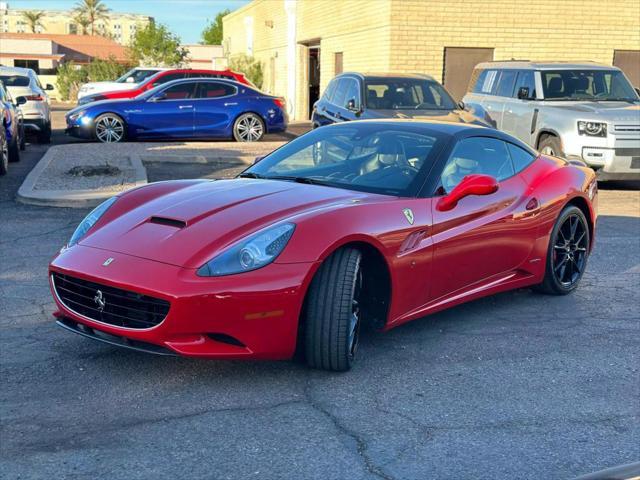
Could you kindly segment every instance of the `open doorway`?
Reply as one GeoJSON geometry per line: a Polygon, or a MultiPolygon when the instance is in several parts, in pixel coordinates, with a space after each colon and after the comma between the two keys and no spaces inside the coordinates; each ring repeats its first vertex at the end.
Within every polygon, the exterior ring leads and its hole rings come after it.
{"type": "Polygon", "coordinates": [[[320,85],[320,46],[308,47],[308,77],[309,81],[308,104],[308,118],[311,118],[314,103],[319,99],[320,85]]]}

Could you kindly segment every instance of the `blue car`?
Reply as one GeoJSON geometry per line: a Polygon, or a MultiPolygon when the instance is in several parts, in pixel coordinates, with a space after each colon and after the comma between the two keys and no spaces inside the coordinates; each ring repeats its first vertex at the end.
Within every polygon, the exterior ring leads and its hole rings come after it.
{"type": "Polygon", "coordinates": [[[99,101],[79,106],[66,114],[67,133],[80,138],[93,139],[107,143],[143,139],[206,139],[229,138],[244,142],[258,141],[267,133],[282,132],[286,130],[288,122],[284,99],[268,95],[235,81],[219,79],[198,78],[167,82],[132,99],[99,101]]]}

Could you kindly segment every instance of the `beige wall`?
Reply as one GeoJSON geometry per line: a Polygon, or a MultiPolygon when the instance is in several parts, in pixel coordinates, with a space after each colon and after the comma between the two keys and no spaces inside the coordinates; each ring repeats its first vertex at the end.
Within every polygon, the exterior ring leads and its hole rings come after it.
{"type": "Polygon", "coordinates": [[[565,60],[589,60],[612,64],[614,50],[640,50],[640,0],[538,0],[533,3],[528,0],[255,0],[224,18],[224,45],[227,56],[251,53],[264,64],[264,91],[286,97],[293,110],[289,111],[293,119],[306,119],[308,104],[308,45],[320,45],[321,70],[320,87],[321,93],[334,75],[334,53],[343,52],[343,71],[375,72],[379,71],[427,73],[442,81],[444,47],[485,47],[494,49],[494,59],[565,60]],[[289,45],[291,10],[295,13],[295,32],[293,46],[289,45]],[[290,86],[290,77],[296,85],[290,86]]]}
{"type": "Polygon", "coordinates": [[[442,81],[444,47],[477,47],[494,48],[494,60],[522,59],[536,61],[579,61],[590,60],[608,64],[612,63],[614,49],[640,50],[640,0],[537,0],[533,4],[528,0],[414,0],[393,0],[391,16],[393,32],[391,40],[392,55],[390,65],[392,70],[405,73],[418,71],[432,75],[442,81]]]}

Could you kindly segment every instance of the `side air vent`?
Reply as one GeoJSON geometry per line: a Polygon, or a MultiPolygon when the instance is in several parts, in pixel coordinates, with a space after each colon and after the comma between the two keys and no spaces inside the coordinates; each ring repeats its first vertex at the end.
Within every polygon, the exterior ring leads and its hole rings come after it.
{"type": "Polygon", "coordinates": [[[207,336],[213,340],[219,342],[240,347],[246,347],[246,345],[241,342],[237,339],[229,335],[221,333],[208,333],[207,336]]]}
{"type": "Polygon", "coordinates": [[[175,227],[180,229],[186,227],[186,222],[180,220],[162,217],[152,216],[148,222],[158,224],[175,227]]]}

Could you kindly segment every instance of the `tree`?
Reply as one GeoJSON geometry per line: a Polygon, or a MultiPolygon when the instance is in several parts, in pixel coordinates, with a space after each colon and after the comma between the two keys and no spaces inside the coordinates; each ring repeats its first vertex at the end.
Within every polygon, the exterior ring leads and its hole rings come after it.
{"type": "Polygon", "coordinates": [[[73,17],[74,22],[80,27],[80,31],[78,33],[85,35],[88,33],[89,25],[90,27],[90,22],[86,17],[81,14],[77,14],[77,15],[73,17]]]}
{"type": "Polygon", "coordinates": [[[211,45],[218,45],[222,44],[223,36],[223,24],[222,20],[224,16],[228,15],[232,10],[226,9],[217,14],[213,22],[206,26],[201,35],[201,43],[211,45]]]}
{"type": "Polygon", "coordinates": [[[153,22],[148,24],[142,29],[137,30],[133,38],[129,49],[132,63],[157,66],[176,67],[181,66],[187,58],[188,52],[185,48],[181,47],[179,37],[173,33],[164,25],[157,25],[153,22]]]}
{"type": "Polygon", "coordinates": [[[229,61],[229,68],[234,71],[242,73],[255,85],[259,88],[262,88],[263,80],[263,70],[262,63],[253,57],[242,54],[232,57],[229,61]]]}
{"type": "Polygon", "coordinates": [[[108,21],[110,9],[100,0],[79,0],[74,10],[76,14],[76,17],[83,17],[87,22],[91,35],[95,35],[96,23],[99,21],[108,21]]]}
{"type": "Polygon", "coordinates": [[[38,28],[44,27],[41,20],[46,14],[42,11],[24,11],[22,14],[28,25],[32,33],[38,33],[38,28]]]}

